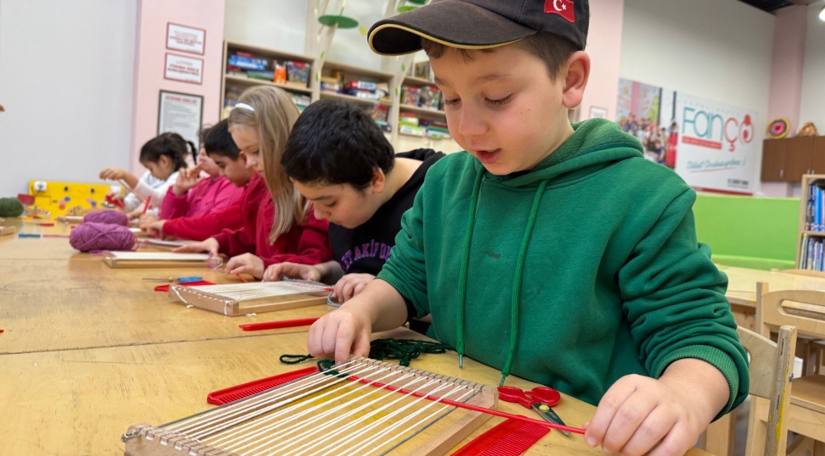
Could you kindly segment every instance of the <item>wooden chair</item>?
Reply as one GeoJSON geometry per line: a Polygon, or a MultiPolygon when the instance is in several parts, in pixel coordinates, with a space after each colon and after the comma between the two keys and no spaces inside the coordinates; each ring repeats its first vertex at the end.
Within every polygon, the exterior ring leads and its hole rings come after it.
{"type": "MultiPolygon", "coordinates": [[[[770,337],[770,333],[785,325],[795,326],[799,338],[825,339],[825,292],[809,290],[787,290],[770,292],[767,283],[757,283],[757,325],[763,337],[770,337]]],[[[825,448],[822,444],[825,440],[825,375],[811,374],[794,379],[794,385],[790,397],[790,403],[783,414],[787,430],[797,434],[801,437],[788,448],[788,455],[800,455],[809,450],[812,455],[825,455],[825,448]]],[[[752,408],[752,413],[761,418],[765,416],[766,412],[764,405],[752,408]]],[[[786,433],[782,432],[780,443],[785,441],[786,433]]],[[[748,446],[752,443],[749,437],[748,446]]],[[[755,441],[761,440],[754,436],[755,441]]]]}
{"type": "MultiPolygon", "coordinates": [[[[790,385],[792,376],[796,330],[793,326],[784,326],[779,329],[779,337],[777,343],[743,327],[736,328],[741,344],[750,355],[750,378],[751,412],[749,417],[746,456],[785,456],[786,435],[783,410],[787,409],[790,398],[790,385]],[[758,420],[757,407],[765,418],[758,420]],[[768,429],[776,429],[780,432],[767,432],[768,429]]],[[[731,413],[711,424],[705,434],[703,448],[710,453],[722,456],[733,455],[733,437],[735,430],[735,413],[731,413]]]]}
{"type": "Polygon", "coordinates": [[[787,418],[786,413],[790,402],[797,329],[793,326],[785,325],[779,328],[777,342],[746,329],[739,327],[737,331],[742,345],[750,355],[750,389],[751,400],[745,456],[782,456],[786,455],[787,431],[787,418]]]}

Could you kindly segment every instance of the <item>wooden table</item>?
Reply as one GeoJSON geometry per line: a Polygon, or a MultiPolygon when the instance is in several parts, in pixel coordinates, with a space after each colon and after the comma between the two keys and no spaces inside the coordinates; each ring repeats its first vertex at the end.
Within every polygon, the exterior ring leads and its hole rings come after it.
{"type": "MultiPolygon", "coordinates": [[[[0,395],[0,409],[5,410],[6,419],[0,421],[0,435],[12,436],[0,448],[0,454],[122,455],[124,447],[119,438],[131,424],[144,423],[158,425],[208,409],[205,396],[210,391],[311,365],[289,366],[278,363],[279,353],[305,353],[305,334],[293,333],[246,338],[20,354],[0,356],[0,367],[4,386],[0,395]]],[[[424,355],[411,366],[486,384],[496,384],[500,372],[467,359],[464,369],[459,369],[456,354],[452,353],[438,355],[424,355]]],[[[586,446],[581,435],[566,437],[552,431],[530,450],[528,454],[576,455],[604,453],[586,446]]],[[[592,416],[594,407],[565,396],[555,410],[572,426],[580,426],[592,416]]],[[[518,405],[500,402],[497,408],[512,413],[531,414],[518,405]]],[[[468,441],[502,420],[493,416],[468,441]]],[[[510,377],[508,384],[530,388],[536,385],[526,381],[510,377]]],[[[420,337],[408,330],[397,330],[392,337],[420,337]]],[[[698,456],[706,453],[693,449],[689,454],[698,456]]]]}
{"type": "MultiPolygon", "coordinates": [[[[215,282],[230,282],[234,279],[205,268],[156,270],[110,269],[97,257],[76,253],[65,239],[30,239],[7,236],[0,238],[0,327],[6,331],[0,335],[0,408],[5,413],[0,422],[0,435],[7,436],[0,448],[0,455],[123,455],[124,447],[119,438],[131,424],[144,423],[158,425],[210,408],[205,402],[207,392],[311,365],[290,366],[279,363],[278,355],[306,353],[306,327],[245,333],[236,326],[241,323],[323,315],[329,308],[320,306],[241,317],[228,317],[197,309],[189,309],[152,290],[157,283],[142,282],[141,277],[198,275],[215,282]]],[[[459,371],[455,352],[441,355],[425,355],[414,361],[412,367],[493,385],[499,381],[499,371],[467,359],[464,368],[459,371]]],[[[560,455],[603,454],[586,446],[580,436],[565,437],[553,431],[527,453],[536,455],[547,454],[560,455]]],[[[580,426],[592,417],[594,407],[566,396],[555,409],[570,425],[580,426]]],[[[27,233],[40,228],[41,233],[63,234],[69,226],[37,227],[17,222],[27,233]]],[[[509,412],[533,415],[518,405],[500,402],[498,408],[509,412]]],[[[502,421],[494,416],[462,444],[502,421]]],[[[529,388],[536,385],[511,376],[507,384],[529,388]]],[[[392,333],[392,337],[423,337],[402,328],[392,333]]],[[[699,450],[689,451],[692,456],[707,454],[699,450]]]]}

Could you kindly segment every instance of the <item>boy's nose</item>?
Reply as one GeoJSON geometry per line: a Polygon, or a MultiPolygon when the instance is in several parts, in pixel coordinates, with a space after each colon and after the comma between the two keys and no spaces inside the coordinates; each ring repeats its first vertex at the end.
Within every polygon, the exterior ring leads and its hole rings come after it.
{"type": "Polygon", "coordinates": [[[316,219],[321,220],[326,219],[327,217],[327,213],[321,209],[320,209],[318,205],[313,205],[314,211],[314,215],[316,219]]]}
{"type": "Polygon", "coordinates": [[[487,126],[482,114],[478,110],[471,107],[463,107],[459,119],[458,132],[465,137],[471,137],[483,135],[487,132],[487,126]]]}

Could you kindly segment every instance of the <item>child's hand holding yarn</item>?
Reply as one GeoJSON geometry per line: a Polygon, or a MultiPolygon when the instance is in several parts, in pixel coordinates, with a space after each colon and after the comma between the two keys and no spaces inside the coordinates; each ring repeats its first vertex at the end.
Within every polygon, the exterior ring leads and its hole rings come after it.
{"type": "MultiPolygon", "coordinates": [[[[173,249],[173,252],[182,253],[199,253],[204,252],[217,255],[219,250],[220,246],[217,240],[213,238],[209,238],[201,242],[186,245],[173,249]]],[[[263,267],[261,264],[261,272],[263,271],[263,267]]]]}
{"type": "Polygon", "coordinates": [[[227,263],[224,269],[228,274],[239,274],[246,273],[251,275],[258,279],[262,278],[264,271],[264,264],[261,258],[250,253],[246,253],[231,258],[227,263]]]}
{"type": "Polygon", "coordinates": [[[183,195],[207,177],[201,176],[202,164],[198,164],[197,166],[191,169],[181,169],[179,172],[178,177],[172,189],[173,193],[177,196],[181,196],[183,195]]]}

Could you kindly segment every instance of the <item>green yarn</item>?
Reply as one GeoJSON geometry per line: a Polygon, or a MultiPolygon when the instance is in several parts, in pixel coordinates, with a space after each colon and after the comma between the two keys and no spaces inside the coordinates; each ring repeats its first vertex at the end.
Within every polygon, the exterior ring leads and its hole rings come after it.
{"type": "Polygon", "coordinates": [[[0,198],[0,217],[19,217],[24,212],[24,208],[23,204],[19,202],[16,198],[0,198]]]}
{"type": "MultiPolygon", "coordinates": [[[[410,365],[410,361],[417,358],[422,354],[442,354],[449,350],[455,350],[452,346],[445,344],[423,340],[405,339],[379,339],[371,342],[371,346],[369,358],[377,360],[398,360],[400,365],[407,367],[410,365]]],[[[285,354],[280,356],[280,361],[285,364],[295,364],[315,358],[309,354],[303,355],[285,354]]],[[[317,364],[320,371],[324,372],[330,370],[334,363],[332,359],[321,359],[317,364]]],[[[337,371],[330,371],[329,374],[333,375],[337,375],[337,371]]]]}

